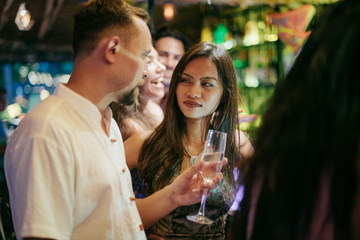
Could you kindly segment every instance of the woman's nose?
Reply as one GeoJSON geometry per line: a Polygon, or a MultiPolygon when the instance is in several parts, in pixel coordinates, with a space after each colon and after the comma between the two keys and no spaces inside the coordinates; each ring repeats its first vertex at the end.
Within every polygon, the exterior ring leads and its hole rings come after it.
{"type": "Polygon", "coordinates": [[[187,95],[189,98],[193,98],[196,99],[201,97],[201,89],[198,85],[194,84],[192,84],[189,88],[187,94],[187,95]]]}
{"type": "Polygon", "coordinates": [[[157,66],[156,70],[158,70],[156,71],[160,73],[165,71],[166,70],[166,66],[161,63],[157,60],[155,60],[157,66]]]}

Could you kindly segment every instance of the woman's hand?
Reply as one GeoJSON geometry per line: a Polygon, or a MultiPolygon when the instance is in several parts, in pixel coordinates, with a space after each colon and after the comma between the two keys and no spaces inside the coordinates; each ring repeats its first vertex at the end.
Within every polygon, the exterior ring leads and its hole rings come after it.
{"type": "MultiPolygon", "coordinates": [[[[203,168],[204,162],[200,160],[199,163],[194,165],[189,169],[184,172],[175,179],[173,183],[168,186],[171,190],[171,201],[177,206],[191,205],[201,201],[202,193],[204,189],[212,190],[216,187],[218,182],[222,180],[223,176],[221,172],[219,172],[212,183],[205,182],[202,178],[199,171],[203,168]]],[[[227,158],[224,158],[222,164],[223,167],[228,162],[227,158]]]]}
{"type": "Polygon", "coordinates": [[[246,115],[240,114],[244,111],[242,110],[244,109],[238,108],[238,124],[244,123],[245,122],[250,123],[256,120],[257,119],[257,115],[255,114],[250,114],[246,115]]]}

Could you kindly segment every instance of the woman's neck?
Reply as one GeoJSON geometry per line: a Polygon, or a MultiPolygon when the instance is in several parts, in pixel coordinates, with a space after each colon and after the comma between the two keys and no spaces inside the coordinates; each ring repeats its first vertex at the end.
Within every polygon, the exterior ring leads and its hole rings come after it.
{"type": "Polygon", "coordinates": [[[140,92],[139,97],[140,103],[144,105],[146,105],[149,101],[156,104],[160,106],[160,105],[162,98],[155,97],[151,97],[140,92]]]}
{"type": "Polygon", "coordinates": [[[208,126],[205,123],[204,119],[187,119],[186,122],[186,132],[183,140],[184,144],[188,151],[191,156],[195,156],[202,152],[204,144],[206,134],[206,130],[208,126]]]}
{"type": "Polygon", "coordinates": [[[210,119],[208,118],[204,118],[198,119],[186,118],[186,135],[189,140],[194,139],[194,141],[204,141],[206,137],[207,131],[208,127],[209,129],[210,121],[209,123],[210,119]]]}

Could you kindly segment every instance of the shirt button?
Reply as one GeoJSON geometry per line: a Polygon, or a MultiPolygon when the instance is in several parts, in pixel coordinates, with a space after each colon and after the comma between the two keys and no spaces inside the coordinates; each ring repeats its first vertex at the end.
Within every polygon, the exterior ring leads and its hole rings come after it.
{"type": "Polygon", "coordinates": [[[112,143],[118,141],[116,139],[112,139],[110,140],[112,143]]]}
{"type": "Polygon", "coordinates": [[[143,224],[140,224],[139,227],[141,231],[145,231],[144,230],[143,224]]]}
{"type": "Polygon", "coordinates": [[[129,197],[130,201],[133,201],[137,198],[134,197],[129,197]]]}
{"type": "Polygon", "coordinates": [[[126,170],[126,169],[125,166],[122,170],[123,174],[126,170]]]}

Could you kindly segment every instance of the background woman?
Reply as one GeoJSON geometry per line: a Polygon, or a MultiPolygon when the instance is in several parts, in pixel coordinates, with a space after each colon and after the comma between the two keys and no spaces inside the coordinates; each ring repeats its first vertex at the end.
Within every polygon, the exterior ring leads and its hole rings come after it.
{"type": "Polygon", "coordinates": [[[237,89],[236,74],[231,58],[223,48],[209,43],[199,43],[191,48],[180,60],[174,71],[171,82],[164,120],[149,136],[149,132],[135,135],[125,142],[125,147],[127,162],[130,169],[137,166],[140,177],[145,181],[147,193],[150,194],[169,185],[179,174],[189,168],[192,164],[196,163],[201,156],[207,131],[213,129],[228,132],[227,145],[225,155],[228,159],[228,164],[223,167],[222,171],[224,178],[217,188],[211,192],[206,204],[206,215],[215,221],[212,225],[203,225],[191,222],[186,219],[186,215],[196,213],[200,204],[179,208],[161,220],[151,228],[149,232],[167,239],[189,238],[194,239],[225,239],[225,225],[228,211],[234,199],[236,188],[233,173],[235,166],[244,161],[253,154],[253,148],[244,134],[236,128],[238,120],[238,108],[240,101],[239,93],[237,89]]]}
{"type": "Polygon", "coordinates": [[[135,133],[137,133],[152,129],[160,124],[164,117],[163,112],[159,104],[164,95],[164,86],[162,82],[164,77],[165,66],[158,61],[158,54],[153,46],[151,51],[146,58],[146,66],[143,74],[144,84],[139,87],[139,94],[136,102],[134,105],[128,106],[115,102],[110,105],[113,112],[113,117],[118,124],[124,141],[135,133]]]}

